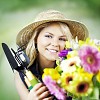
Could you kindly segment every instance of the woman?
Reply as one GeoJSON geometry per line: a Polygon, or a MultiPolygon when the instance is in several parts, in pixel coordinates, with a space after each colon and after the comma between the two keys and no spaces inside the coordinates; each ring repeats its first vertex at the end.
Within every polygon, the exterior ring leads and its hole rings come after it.
{"type": "Polygon", "coordinates": [[[40,13],[36,18],[34,22],[23,29],[21,30],[17,36],[16,41],[17,45],[22,46],[22,45],[26,45],[25,52],[29,58],[30,59],[30,63],[28,67],[31,71],[41,82],[35,85],[30,92],[28,90],[26,85],[25,84],[24,79],[22,73],[15,72],[15,82],[17,90],[21,100],[53,100],[54,97],[50,95],[50,93],[47,88],[42,82],[41,75],[42,77],[43,69],[49,67],[55,68],[54,67],[56,66],[55,61],[58,57],[58,53],[65,48],[65,41],[67,40],[71,42],[77,36],[79,40],[85,40],[88,36],[88,32],[85,26],[82,24],[78,22],[69,20],[66,19],[63,14],[62,14],[58,11],[52,10],[48,10],[48,11],[40,13]]]}

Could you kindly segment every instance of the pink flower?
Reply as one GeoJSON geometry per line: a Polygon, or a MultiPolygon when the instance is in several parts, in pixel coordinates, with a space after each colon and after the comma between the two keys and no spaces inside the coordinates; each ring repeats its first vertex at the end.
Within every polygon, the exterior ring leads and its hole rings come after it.
{"type": "Polygon", "coordinates": [[[45,76],[43,79],[44,84],[46,85],[50,92],[52,94],[59,100],[65,100],[66,97],[65,92],[64,90],[57,85],[56,81],[52,80],[53,79],[49,76],[45,76]]]}
{"type": "Polygon", "coordinates": [[[94,73],[98,71],[99,71],[100,67],[100,53],[95,47],[89,46],[84,46],[80,48],[79,52],[79,56],[81,60],[81,63],[84,68],[87,72],[94,73]]]}

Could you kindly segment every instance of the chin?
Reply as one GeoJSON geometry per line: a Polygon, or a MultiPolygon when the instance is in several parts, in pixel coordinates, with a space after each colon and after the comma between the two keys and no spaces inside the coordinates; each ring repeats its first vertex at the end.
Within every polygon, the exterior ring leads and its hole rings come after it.
{"type": "Polygon", "coordinates": [[[48,60],[53,61],[57,60],[58,57],[51,57],[53,58],[48,58],[48,60]]]}

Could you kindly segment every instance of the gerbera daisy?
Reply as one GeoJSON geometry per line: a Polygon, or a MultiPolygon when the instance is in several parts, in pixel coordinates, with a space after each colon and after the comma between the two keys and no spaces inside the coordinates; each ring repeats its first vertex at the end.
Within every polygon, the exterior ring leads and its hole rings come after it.
{"type": "Polygon", "coordinates": [[[95,47],[87,46],[82,46],[79,51],[79,56],[81,60],[81,63],[85,70],[89,72],[95,73],[96,72],[100,69],[100,53],[95,47]]]}
{"type": "Polygon", "coordinates": [[[43,80],[44,84],[46,85],[50,92],[52,94],[59,100],[65,100],[66,97],[65,92],[62,88],[60,88],[56,82],[57,81],[51,80],[53,79],[49,76],[45,76],[43,80]]]}
{"type": "Polygon", "coordinates": [[[62,73],[61,78],[60,76],[61,83],[61,87],[65,89],[66,91],[67,89],[67,88],[71,86],[71,82],[73,81],[74,77],[73,73],[64,73],[66,72],[62,73]]]}
{"type": "Polygon", "coordinates": [[[60,65],[61,68],[63,72],[74,72],[76,70],[76,66],[80,66],[80,62],[81,62],[78,56],[68,59],[62,61],[60,65]]]}
{"type": "Polygon", "coordinates": [[[90,80],[91,75],[89,74],[81,73],[83,74],[74,73],[74,77],[73,81],[72,81],[70,86],[68,88],[67,86],[67,91],[71,93],[76,96],[80,97],[83,96],[87,96],[92,93],[93,89],[93,85],[92,80],[90,80]]]}

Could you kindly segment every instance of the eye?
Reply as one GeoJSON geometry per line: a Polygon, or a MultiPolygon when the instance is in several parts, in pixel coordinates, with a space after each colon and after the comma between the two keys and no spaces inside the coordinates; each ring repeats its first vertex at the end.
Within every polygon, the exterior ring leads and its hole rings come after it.
{"type": "Polygon", "coordinates": [[[45,35],[45,37],[49,38],[53,38],[52,37],[51,35],[45,35]]]}
{"type": "Polygon", "coordinates": [[[66,38],[59,38],[59,40],[64,41],[66,41],[66,38]]]}

